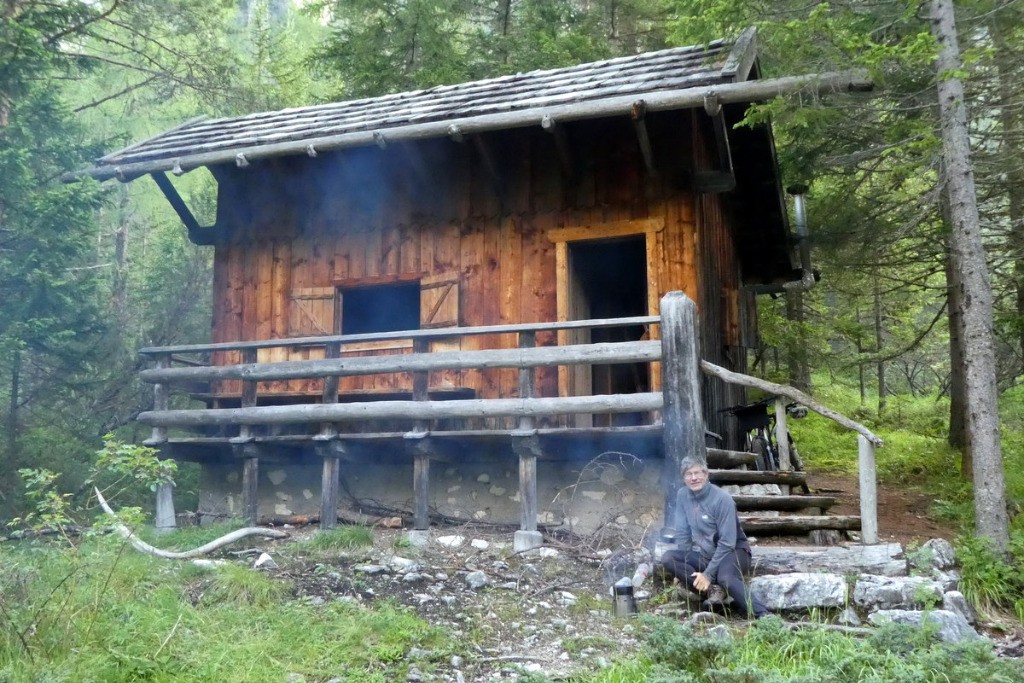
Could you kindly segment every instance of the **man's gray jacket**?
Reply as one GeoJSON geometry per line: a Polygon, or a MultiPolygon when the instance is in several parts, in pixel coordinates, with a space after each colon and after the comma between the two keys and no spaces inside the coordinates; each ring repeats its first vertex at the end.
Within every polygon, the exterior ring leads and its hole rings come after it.
{"type": "Polygon", "coordinates": [[[675,526],[677,533],[677,548],[683,552],[697,551],[708,564],[702,573],[712,582],[716,582],[719,565],[737,549],[749,550],[749,545],[740,525],[735,503],[729,494],[709,482],[696,494],[684,485],[677,491],[675,511],[675,526]]]}

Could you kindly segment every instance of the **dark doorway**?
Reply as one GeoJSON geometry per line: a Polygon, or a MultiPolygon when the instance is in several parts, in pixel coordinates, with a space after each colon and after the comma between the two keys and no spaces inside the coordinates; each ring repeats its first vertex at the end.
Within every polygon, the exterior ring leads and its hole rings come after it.
{"type": "MultiPolygon", "coordinates": [[[[648,315],[646,234],[611,239],[576,241],[568,243],[572,319],[603,319],[648,315]]],[[[589,383],[591,394],[618,394],[650,391],[650,369],[647,363],[593,366],[589,371],[590,376],[577,381],[577,390],[589,383]]],[[[598,328],[591,330],[587,343],[634,341],[642,339],[647,332],[645,325],[598,328]]],[[[641,424],[644,416],[637,414],[594,416],[595,425],[641,424]]]]}

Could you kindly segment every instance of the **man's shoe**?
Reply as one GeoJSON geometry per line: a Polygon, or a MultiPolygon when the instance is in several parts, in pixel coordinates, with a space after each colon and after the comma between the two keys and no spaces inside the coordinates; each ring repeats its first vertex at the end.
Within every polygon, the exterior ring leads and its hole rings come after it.
{"type": "Polygon", "coordinates": [[[724,605],[726,598],[725,589],[715,583],[709,587],[708,596],[706,600],[707,604],[712,605],[724,605]]]}

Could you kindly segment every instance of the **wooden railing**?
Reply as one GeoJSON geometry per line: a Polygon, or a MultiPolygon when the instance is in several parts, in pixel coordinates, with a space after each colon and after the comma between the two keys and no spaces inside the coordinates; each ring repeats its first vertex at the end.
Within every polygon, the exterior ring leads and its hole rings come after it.
{"type": "MultiPolygon", "coordinates": [[[[511,434],[521,436],[535,433],[536,419],[541,416],[655,412],[660,418],[664,464],[663,486],[666,520],[679,483],[679,462],[685,454],[706,458],[699,375],[703,372],[725,381],[788,397],[860,434],[861,531],[864,543],[877,543],[874,448],[882,441],[863,426],[821,405],[794,389],[730,371],[699,360],[696,305],[680,292],[670,292],[661,301],[660,316],[477,327],[146,348],[139,352],[153,359],[154,367],[141,372],[142,379],[154,385],[154,409],[140,414],[137,420],[154,428],[148,443],[158,446],[168,440],[168,428],[238,426],[233,445],[252,442],[256,425],[306,424],[319,430],[314,438],[321,444],[339,438],[339,423],[400,418],[414,422],[410,440],[429,434],[429,420],[457,418],[516,418],[511,434]],[[587,396],[536,396],[535,369],[562,366],[661,362],[661,391],[587,396]],[[427,389],[430,372],[457,370],[486,370],[496,368],[518,369],[518,397],[431,400],[427,389]],[[343,377],[387,373],[411,373],[412,387],[410,400],[338,402],[338,380],[343,377]],[[661,340],[537,346],[537,333],[571,329],[629,326],[659,324],[661,340]],[[238,380],[242,381],[239,408],[169,409],[170,385],[238,380]],[[295,379],[323,379],[320,402],[285,405],[258,405],[258,383],[295,379]],[[428,352],[430,341],[500,334],[517,334],[518,348],[428,352]],[[346,344],[385,340],[412,340],[412,352],[403,355],[340,357],[346,344]],[[283,346],[325,348],[324,359],[258,363],[256,350],[283,346]],[[241,352],[242,363],[207,366],[188,359],[183,366],[173,367],[182,354],[209,354],[227,351],[241,352]]],[[[535,474],[536,452],[519,448],[524,530],[536,529],[535,474]]],[[[413,459],[417,525],[425,525],[427,499],[425,471],[428,455],[413,459]]],[[[243,498],[255,506],[256,458],[246,458],[243,470],[243,498]]],[[[337,461],[325,461],[324,481],[336,476],[337,461]]],[[[777,424],[782,436],[777,442],[786,445],[784,409],[777,424]]],[[[335,492],[325,485],[323,505],[330,509],[335,492]]],[[[246,513],[255,518],[254,507],[246,513]]]]}

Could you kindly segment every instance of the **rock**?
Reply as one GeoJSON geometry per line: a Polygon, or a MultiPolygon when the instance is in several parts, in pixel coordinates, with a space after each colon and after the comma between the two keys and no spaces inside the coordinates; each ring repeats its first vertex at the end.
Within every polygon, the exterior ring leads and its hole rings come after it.
{"type": "Polygon", "coordinates": [[[417,683],[424,680],[423,673],[416,667],[414,666],[409,668],[405,679],[411,683],[417,683]]]}
{"type": "Polygon", "coordinates": [[[753,578],[750,583],[751,594],[756,597],[769,609],[778,611],[819,607],[841,607],[846,605],[848,592],[845,579],[840,575],[821,573],[791,573],[772,576],[761,576],[753,578]]]}
{"type": "Polygon", "coordinates": [[[432,653],[431,651],[415,647],[411,647],[408,653],[408,657],[415,659],[425,659],[431,657],[432,653]]]}
{"type": "Polygon", "coordinates": [[[402,577],[402,581],[406,583],[412,583],[421,582],[426,580],[430,577],[427,575],[422,573],[410,571],[402,577]]]}
{"type": "Polygon", "coordinates": [[[491,545],[486,540],[478,539],[473,539],[471,542],[471,546],[476,549],[483,550],[487,549],[491,545]]]}
{"type": "Polygon", "coordinates": [[[538,556],[542,558],[555,558],[559,556],[559,551],[553,548],[544,547],[540,547],[537,552],[538,556]]]}
{"type": "Polygon", "coordinates": [[[306,681],[305,677],[301,674],[297,673],[291,673],[286,676],[286,683],[305,683],[306,681]]]}
{"type": "Polygon", "coordinates": [[[269,554],[264,552],[258,557],[253,566],[257,569],[274,570],[279,568],[277,564],[269,554]]]}
{"type": "Polygon", "coordinates": [[[463,657],[457,655],[453,655],[450,659],[450,665],[454,668],[461,668],[464,661],[463,657]]]}
{"type": "Polygon", "coordinates": [[[977,619],[975,612],[962,593],[958,591],[949,591],[943,594],[942,605],[943,610],[947,610],[960,615],[970,624],[975,624],[977,619]]]}
{"type": "Polygon", "coordinates": [[[703,624],[721,624],[725,622],[725,618],[722,616],[712,612],[696,612],[690,618],[690,623],[695,626],[703,624]]]}
{"type": "Polygon", "coordinates": [[[491,482],[489,474],[480,474],[476,479],[477,482],[486,484],[491,482]]]}
{"type": "Polygon", "coordinates": [[[421,565],[418,561],[398,556],[392,556],[387,562],[387,566],[396,571],[405,573],[419,570],[421,565]]]}
{"type": "Polygon", "coordinates": [[[962,616],[953,612],[945,610],[918,611],[914,610],[880,610],[870,614],[867,621],[876,626],[889,622],[919,626],[926,620],[939,626],[938,637],[944,642],[953,644],[976,639],[980,637],[962,616]]]}
{"type": "Polygon", "coordinates": [[[946,570],[955,567],[956,562],[955,551],[951,543],[947,540],[940,538],[928,540],[922,545],[922,549],[927,549],[931,551],[931,565],[935,568],[941,570],[946,570]]]}
{"type": "Polygon", "coordinates": [[[962,577],[959,571],[955,569],[945,571],[936,569],[932,572],[934,580],[942,585],[944,592],[954,591],[958,589],[959,583],[962,577]]]}
{"type": "Polygon", "coordinates": [[[577,600],[576,596],[572,593],[567,591],[560,591],[556,600],[559,605],[568,607],[576,604],[577,600]]]}
{"type": "Polygon", "coordinates": [[[854,609],[847,607],[839,614],[836,620],[838,624],[846,626],[859,627],[862,625],[862,621],[854,609]]]}
{"type": "Polygon", "coordinates": [[[436,541],[439,545],[450,548],[457,548],[462,546],[466,539],[460,535],[447,535],[438,537],[436,541]]]}
{"type": "Polygon", "coordinates": [[[756,546],[752,548],[752,564],[757,574],[825,571],[842,575],[859,574],[871,574],[885,576],[906,576],[907,562],[899,557],[904,553],[902,547],[896,543],[889,544],[818,547],[814,546],[756,546]]]}
{"type": "Polygon", "coordinates": [[[732,640],[732,633],[728,626],[721,624],[717,624],[706,630],[706,635],[708,636],[725,640],[732,640]]]}
{"type": "Polygon", "coordinates": [[[861,575],[854,586],[853,600],[857,605],[870,610],[880,609],[884,610],[911,607],[931,606],[940,603],[943,595],[942,585],[935,581],[924,577],[888,577],[869,575],[861,575]]]}
{"type": "Polygon", "coordinates": [[[471,589],[478,590],[488,585],[489,580],[486,574],[481,571],[474,571],[466,575],[466,583],[471,589]]]}
{"type": "Polygon", "coordinates": [[[404,535],[406,539],[412,547],[419,548],[424,548],[429,544],[430,536],[430,532],[427,530],[407,530],[404,535]]]}
{"type": "Polygon", "coordinates": [[[353,566],[353,571],[357,573],[361,573],[369,575],[374,575],[386,573],[390,570],[386,567],[381,565],[371,564],[367,564],[365,565],[357,565],[353,566]]]}

